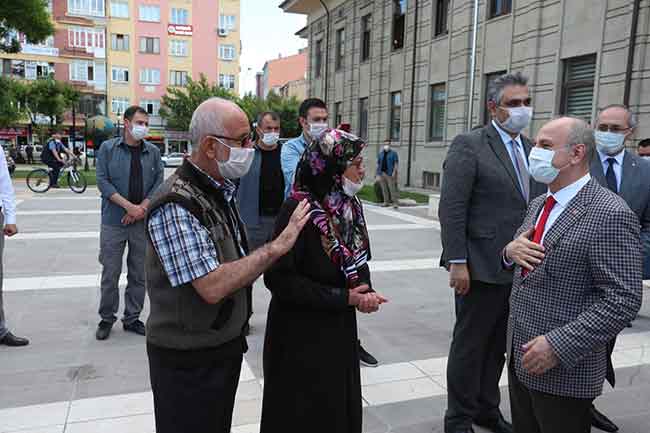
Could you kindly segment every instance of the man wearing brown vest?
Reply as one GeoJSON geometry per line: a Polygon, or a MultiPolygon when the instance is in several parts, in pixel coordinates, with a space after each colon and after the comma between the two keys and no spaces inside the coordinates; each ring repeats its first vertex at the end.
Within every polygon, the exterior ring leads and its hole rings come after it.
{"type": "Polygon", "coordinates": [[[230,431],[232,415],[243,355],[247,348],[243,332],[248,320],[248,298],[245,291],[272,263],[289,251],[308,219],[309,207],[305,202],[299,205],[286,229],[273,241],[248,255],[247,238],[234,196],[235,188],[233,182],[247,172],[252,162],[253,150],[247,116],[232,102],[213,97],[201,104],[194,113],[190,128],[194,152],[183,164],[157,191],[150,205],[147,220],[146,288],[150,298],[151,310],[147,325],[147,346],[154,403],[157,433],[226,433],[230,431]]]}

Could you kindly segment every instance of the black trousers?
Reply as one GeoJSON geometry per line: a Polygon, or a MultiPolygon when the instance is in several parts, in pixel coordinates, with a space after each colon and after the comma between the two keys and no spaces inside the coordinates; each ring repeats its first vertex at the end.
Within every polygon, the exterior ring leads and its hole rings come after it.
{"type": "Polygon", "coordinates": [[[496,285],[472,280],[470,291],[466,296],[456,295],[456,318],[447,366],[448,404],[445,416],[445,433],[469,428],[473,421],[489,421],[501,417],[499,406],[501,401],[498,383],[505,363],[507,324],[509,312],[509,300],[511,285],[496,285]]]}
{"type": "Polygon", "coordinates": [[[590,408],[594,399],[580,399],[550,395],[529,389],[518,380],[513,369],[509,367],[509,388],[512,414],[513,428],[516,433],[591,433],[591,419],[590,408]]]}
{"type": "MultiPolygon", "coordinates": [[[[236,392],[239,380],[243,354],[199,363],[190,360],[186,362],[171,362],[164,356],[160,356],[160,351],[148,345],[150,376],[154,400],[154,407],[157,433],[230,433],[236,392]]],[[[187,352],[191,356],[193,352],[187,352]]]]}
{"type": "Polygon", "coordinates": [[[49,167],[53,170],[49,172],[50,180],[50,185],[54,186],[58,184],[58,179],[60,171],[63,166],[64,165],[57,161],[52,161],[47,163],[48,167],[49,167]]]}

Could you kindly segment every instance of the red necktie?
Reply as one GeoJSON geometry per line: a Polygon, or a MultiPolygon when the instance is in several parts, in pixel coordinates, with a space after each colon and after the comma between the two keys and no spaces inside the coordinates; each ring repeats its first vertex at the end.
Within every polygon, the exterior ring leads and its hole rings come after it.
{"type": "MultiPolygon", "coordinates": [[[[554,206],[557,202],[552,195],[547,197],[542,214],[534,230],[533,237],[532,241],[538,244],[541,244],[541,239],[542,239],[547,221],[554,206]]],[[[525,269],[523,269],[522,273],[524,276],[529,272],[525,269]]]]}

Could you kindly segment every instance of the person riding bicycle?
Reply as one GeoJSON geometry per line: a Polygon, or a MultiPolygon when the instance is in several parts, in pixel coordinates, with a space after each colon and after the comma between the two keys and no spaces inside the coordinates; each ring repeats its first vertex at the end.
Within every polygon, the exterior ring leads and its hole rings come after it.
{"type": "Polygon", "coordinates": [[[60,188],[58,184],[59,173],[61,169],[65,164],[65,162],[61,154],[63,151],[71,157],[75,155],[61,142],[61,133],[54,133],[51,138],[43,149],[41,156],[42,162],[46,164],[51,169],[50,174],[50,182],[51,188],[60,188]]]}

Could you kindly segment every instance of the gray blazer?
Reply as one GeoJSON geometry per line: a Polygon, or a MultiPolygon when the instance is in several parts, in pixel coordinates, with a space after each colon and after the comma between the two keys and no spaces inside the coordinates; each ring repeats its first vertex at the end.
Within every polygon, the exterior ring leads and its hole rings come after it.
{"type": "MultiPolygon", "coordinates": [[[[439,207],[439,217],[442,230],[441,235],[443,250],[440,266],[448,267],[450,260],[467,259],[472,280],[495,284],[511,284],[512,274],[501,266],[501,250],[511,241],[516,230],[520,225],[526,213],[527,205],[520,188],[516,172],[509,154],[496,129],[491,123],[484,127],[456,137],[450,147],[443,165],[444,172],[439,207]]],[[[529,196],[533,198],[547,191],[546,187],[531,179],[529,196]]],[[[528,155],[532,144],[522,135],[522,142],[528,155]]]]}
{"type": "MultiPolygon", "coordinates": [[[[650,257],[650,162],[645,160],[637,155],[626,150],[623,160],[622,175],[619,194],[631,209],[638,217],[641,228],[641,238],[643,249],[643,254],[645,258],[650,257]]],[[[602,164],[597,152],[591,166],[591,174],[599,183],[605,187],[607,186],[602,164]]]]}
{"type": "MultiPolygon", "coordinates": [[[[508,350],[518,378],[527,388],[558,396],[591,399],[601,394],[606,370],[607,355],[606,346],[635,316],[640,308],[642,299],[641,256],[638,219],[621,198],[592,179],[574,198],[547,232],[543,243],[547,253],[543,262],[532,271],[523,276],[520,267],[516,266],[510,303],[510,314],[508,328],[508,350]],[[541,335],[545,335],[560,360],[559,365],[540,376],[532,376],[521,367],[522,345],[541,335]]],[[[527,215],[516,236],[532,228],[544,205],[545,197],[541,196],[531,202],[527,215]]]]}

